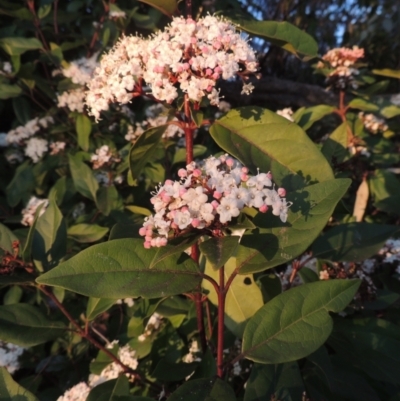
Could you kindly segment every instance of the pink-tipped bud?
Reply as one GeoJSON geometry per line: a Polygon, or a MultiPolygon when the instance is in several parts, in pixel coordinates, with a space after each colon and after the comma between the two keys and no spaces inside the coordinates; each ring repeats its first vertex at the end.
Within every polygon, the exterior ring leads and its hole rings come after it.
{"type": "Polygon", "coordinates": [[[206,90],[208,91],[206,92],[211,92],[213,88],[213,86],[211,85],[209,85],[206,90]]]}
{"type": "Polygon", "coordinates": [[[249,179],[249,176],[247,174],[243,173],[242,172],[241,177],[240,175],[242,181],[245,182],[249,179]]]}
{"type": "Polygon", "coordinates": [[[215,200],[214,199],[211,203],[211,205],[212,205],[214,210],[218,208],[217,207],[219,206],[219,203],[215,200]]]}
{"type": "Polygon", "coordinates": [[[182,178],[187,177],[187,171],[184,169],[182,168],[178,170],[178,176],[182,178]]]}
{"type": "Polygon", "coordinates": [[[187,191],[188,190],[184,188],[180,188],[179,191],[179,196],[182,197],[187,191]]]}
{"type": "Polygon", "coordinates": [[[280,197],[285,197],[286,195],[286,191],[285,189],[281,187],[282,188],[278,188],[277,193],[278,193],[280,197]]]}
{"type": "Polygon", "coordinates": [[[167,244],[167,238],[163,237],[161,237],[160,240],[160,246],[166,246],[167,244]]]}
{"type": "Polygon", "coordinates": [[[190,66],[191,65],[194,63],[193,59],[190,59],[189,62],[190,66]]]}
{"type": "Polygon", "coordinates": [[[214,72],[219,73],[223,72],[222,71],[222,68],[219,66],[218,66],[214,68],[214,72]]]}
{"type": "Polygon", "coordinates": [[[146,227],[141,227],[139,230],[139,235],[144,236],[145,236],[147,231],[146,227]]]}
{"type": "Polygon", "coordinates": [[[234,163],[234,160],[231,158],[227,158],[226,161],[226,165],[230,167],[232,167],[234,163]]]}
{"type": "Polygon", "coordinates": [[[243,173],[247,174],[249,171],[250,170],[246,167],[242,167],[241,170],[243,173]]]}
{"type": "Polygon", "coordinates": [[[185,212],[188,211],[188,207],[187,206],[183,206],[180,210],[181,212],[185,212]]]}
{"type": "Polygon", "coordinates": [[[221,42],[217,41],[216,40],[213,44],[213,47],[218,50],[219,49],[220,49],[222,45],[221,42]]]}
{"type": "Polygon", "coordinates": [[[193,44],[197,43],[197,38],[195,37],[191,37],[191,43],[193,44]]]}
{"type": "Polygon", "coordinates": [[[194,169],[193,172],[193,176],[195,177],[199,177],[203,174],[202,173],[200,169],[194,169]]]}
{"type": "Polygon", "coordinates": [[[213,73],[215,74],[211,74],[213,75],[211,76],[214,80],[218,80],[219,78],[219,74],[217,73],[213,73]]]}
{"type": "Polygon", "coordinates": [[[208,68],[207,68],[205,72],[206,75],[209,76],[213,74],[213,73],[212,69],[208,68]]]}
{"type": "Polygon", "coordinates": [[[176,229],[178,228],[178,225],[174,222],[171,223],[171,228],[176,229]]]}
{"type": "Polygon", "coordinates": [[[144,248],[146,249],[150,249],[151,247],[151,242],[147,241],[145,241],[144,244],[144,248]]]}
{"type": "Polygon", "coordinates": [[[164,192],[161,197],[162,201],[166,203],[169,203],[171,201],[171,197],[166,193],[164,192]]]}
{"type": "Polygon", "coordinates": [[[222,193],[218,192],[219,191],[214,191],[213,196],[214,198],[219,199],[222,197],[222,193]]]}
{"type": "Polygon", "coordinates": [[[164,185],[168,186],[173,185],[174,182],[172,180],[168,179],[166,180],[164,185]]]}
{"type": "Polygon", "coordinates": [[[145,237],[145,241],[147,242],[151,242],[153,239],[153,237],[151,236],[146,235],[145,237]]]}
{"type": "Polygon", "coordinates": [[[267,174],[266,172],[266,177],[270,179],[272,179],[272,174],[273,173],[269,172],[267,174]]]}
{"type": "Polygon", "coordinates": [[[188,70],[190,68],[190,64],[186,62],[186,63],[183,64],[183,68],[184,70],[188,70]]]}
{"type": "Polygon", "coordinates": [[[262,213],[266,213],[268,209],[268,206],[264,204],[265,205],[262,205],[259,209],[260,212],[262,213]]]}
{"type": "Polygon", "coordinates": [[[195,228],[197,228],[200,224],[200,220],[197,218],[193,218],[195,219],[192,219],[191,225],[195,228]]]}
{"type": "Polygon", "coordinates": [[[159,73],[163,73],[164,71],[164,67],[162,66],[156,66],[153,68],[153,72],[159,73]]]}

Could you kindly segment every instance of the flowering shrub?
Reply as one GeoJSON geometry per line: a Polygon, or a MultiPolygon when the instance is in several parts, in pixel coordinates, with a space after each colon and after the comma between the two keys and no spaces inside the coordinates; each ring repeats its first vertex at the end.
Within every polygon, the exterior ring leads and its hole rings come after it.
{"type": "Polygon", "coordinates": [[[272,110],[253,104],[261,90],[263,67],[251,45],[251,35],[272,42],[306,61],[318,57],[316,43],[308,34],[287,23],[231,19],[191,9],[191,1],[145,1],[138,9],[126,1],[84,2],[37,2],[29,0],[24,5],[0,4],[0,69],[1,155],[0,240],[0,390],[1,398],[15,400],[23,394],[27,401],[160,400],[344,400],[395,400],[399,395],[398,335],[400,287],[398,225],[399,104],[373,94],[386,86],[376,76],[397,77],[396,70],[367,70],[368,56],[360,47],[331,49],[314,67],[325,77],[334,103],[272,110]],[[239,84],[235,107],[227,102],[224,86],[239,84]]]}

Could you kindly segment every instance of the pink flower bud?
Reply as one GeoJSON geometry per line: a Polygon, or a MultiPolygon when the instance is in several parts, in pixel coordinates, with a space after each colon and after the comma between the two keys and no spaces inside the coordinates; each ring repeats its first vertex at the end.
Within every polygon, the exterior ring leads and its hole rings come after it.
{"type": "Polygon", "coordinates": [[[217,208],[219,205],[219,203],[215,200],[214,199],[211,203],[211,204],[213,207],[213,209],[217,209],[217,208]]]}
{"type": "Polygon", "coordinates": [[[166,193],[164,192],[161,197],[162,201],[166,203],[169,203],[171,201],[171,197],[166,193]]]}
{"type": "Polygon", "coordinates": [[[241,177],[240,175],[242,181],[245,182],[249,179],[249,176],[247,174],[243,173],[242,172],[241,177]]]}
{"type": "Polygon", "coordinates": [[[213,74],[213,73],[212,69],[208,68],[207,68],[205,72],[206,75],[209,76],[213,74]]]}
{"type": "Polygon", "coordinates": [[[209,92],[211,92],[213,88],[213,86],[209,85],[206,90],[209,92]]]}
{"type": "Polygon", "coordinates": [[[243,173],[247,174],[249,171],[250,170],[246,167],[242,167],[241,170],[243,173]]]}
{"type": "Polygon", "coordinates": [[[286,191],[285,189],[281,187],[282,188],[278,188],[277,193],[280,195],[278,196],[285,197],[286,195],[286,191]]]}
{"type": "Polygon", "coordinates": [[[195,228],[197,228],[200,224],[200,220],[198,218],[194,218],[191,223],[191,225],[195,228]]]}
{"type": "Polygon", "coordinates": [[[186,193],[188,191],[184,188],[180,188],[179,191],[179,196],[182,197],[182,195],[186,193]]]}
{"type": "Polygon", "coordinates": [[[234,160],[231,158],[227,158],[226,161],[226,165],[230,167],[232,167],[234,163],[234,160]]]}
{"type": "Polygon", "coordinates": [[[193,172],[193,176],[195,177],[199,177],[203,174],[202,173],[200,169],[194,169],[193,172]]]}
{"type": "Polygon", "coordinates": [[[154,239],[153,238],[152,236],[147,236],[146,234],[145,239],[146,242],[150,242],[154,239]]]}
{"type": "Polygon", "coordinates": [[[172,180],[168,179],[165,181],[165,185],[168,186],[173,185],[174,182],[172,180]]]}
{"type": "Polygon", "coordinates": [[[167,244],[167,238],[163,237],[161,237],[160,240],[160,246],[166,246],[167,244]]]}
{"type": "Polygon", "coordinates": [[[190,64],[188,63],[184,63],[183,65],[183,69],[186,70],[190,68],[190,64]]]}
{"type": "Polygon", "coordinates": [[[219,73],[223,72],[222,71],[222,68],[219,66],[218,66],[214,68],[214,72],[219,73]]]}
{"type": "Polygon", "coordinates": [[[150,249],[151,247],[151,242],[145,241],[144,244],[144,248],[146,249],[150,249]]]}
{"type": "Polygon", "coordinates": [[[222,193],[218,192],[219,191],[214,191],[213,196],[214,198],[219,199],[222,197],[222,193]]]}
{"type": "Polygon", "coordinates": [[[144,236],[146,235],[146,227],[141,227],[139,230],[139,235],[144,236]]]}
{"type": "Polygon", "coordinates": [[[187,171],[184,169],[182,168],[178,170],[178,176],[182,178],[187,176],[187,171]]]}
{"type": "Polygon", "coordinates": [[[191,39],[190,39],[192,44],[198,43],[197,42],[197,38],[195,37],[191,37],[191,39]]]}
{"type": "Polygon", "coordinates": [[[215,80],[219,79],[219,74],[218,73],[214,73],[211,77],[215,80]]]}
{"type": "Polygon", "coordinates": [[[171,228],[176,229],[178,228],[178,225],[174,222],[171,223],[171,228]]]}
{"type": "Polygon", "coordinates": [[[268,209],[268,206],[264,204],[265,205],[262,205],[259,209],[260,212],[262,213],[266,213],[268,209]]]}

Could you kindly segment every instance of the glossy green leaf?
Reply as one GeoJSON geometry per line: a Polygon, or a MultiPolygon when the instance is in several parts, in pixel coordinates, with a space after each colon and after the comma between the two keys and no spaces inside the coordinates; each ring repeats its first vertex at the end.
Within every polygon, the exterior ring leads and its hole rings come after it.
{"type": "MultiPolygon", "coordinates": [[[[225,312],[225,324],[236,336],[241,338],[247,322],[264,304],[262,294],[260,289],[255,282],[252,275],[245,276],[241,275],[236,277],[231,284],[226,295],[225,312]]],[[[214,288],[210,282],[204,279],[202,285],[208,292],[208,298],[214,305],[218,305],[218,299],[214,288]]],[[[236,263],[235,258],[231,258],[225,265],[224,276],[226,282],[234,271],[236,267],[236,263]]],[[[214,270],[210,263],[206,263],[205,273],[213,278],[218,282],[219,280],[219,271],[214,270]]]]}
{"type": "Polygon", "coordinates": [[[63,334],[66,328],[63,323],[55,321],[51,321],[36,307],[26,304],[20,304],[6,305],[0,306],[0,339],[4,341],[13,343],[24,347],[28,347],[43,343],[50,340],[54,339],[63,334]]]}
{"type": "Polygon", "coordinates": [[[6,189],[7,198],[8,202],[11,207],[15,207],[20,201],[28,202],[32,192],[35,188],[35,180],[31,164],[27,161],[18,167],[11,181],[6,189]]]}
{"type": "Polygon", "coordinates": [[[77,134],[78,136],[78,144],[84,151],[88,151],[89,147],[89,138],[92,128],[91,121],[87,116],[83,114],[79,114],[76,119],[76,126],[75,124],[77,134]]]}
{"type": "Polygon", "coordinates": [[[327,350],[325,346],[322,346],[307,357],[307,360],[317,367],[325,381],[328,387],[332,390],[334,387],[334,375],[332,363],[329,355],[327,350]]]}
{"type": "Polygon", "coordinates": [[[38,39],[34,38],[10,37],[6,38],[0,38],[0,47],[2,47],[5,52],[11,56],[20,55],[27,51],[32,50],[42,49],[42,44],[38,39]]]}
{"type": "Polygon", "coordinates": [[[394,117],[400,115],[400,107],[395,105],[389,105],[391,106],[387,106],[381,109],[380,114],[386,118],[388,118],[389,119],[394,117]]]}
{"type": "Polygon", "coordinates": [[[129,382],[127,376],[121,375],[116,379],[108,380],[92,388],[86,400],[87,401],[119,401],[120,397],[129,396],[129,382]]]}
{"type": "Polygon", "coordinates": [[[61,213],[56,204],[55,200],[51,199],[48,207],[43,215],[39,217],[36,225],[36,229],[34,233],[32,247],[32,254],[36,266],[41,270],[40,265],[45,270],[55,267],[65,255],[67,250],[66,239],[67,241],[67,229],[65,221],[61,213]]]}
{"type": "Polygon", "coordinates": [[[315,122],[320,120],[327,115],[331,114],[336,109],[332,106],[324,105],[320,105],[316,106],[305,108],[299,113],[296,112],[294,115],[294,119],[297,124],[305,130],[308,130],[315,122]]]}
{"type": "Polygon", "coordinates": [[[199,379],[187,381],[176,390],[168,399],[168,401],[180,401],[184,400],[197,401],[236,401],[236,397],[232,388],[224,381],[215,377],[208,379],[199,379]]]}
{"type": "Polygon", "coordinates": [[[152,213],[149,209],[142,207],[133,205],[129,205],[124,207],[129,210],[133,213],[145,216],[149,216],[153,214],[152,213]]]}
{"type": "Polygon", "coordinates": [[[387,77],[400,79],[400,70],[386,69],[375,69],[371,71],[374,73],[374,74],[387,77]]]}
{"type": "Polygon", "coordinates": [[[258,213],[252,222],[259,227],[256,233],[245,234],[242,238],[237,253],[237,265],[240,274],[252,273],[274,267],[295,258],[307,249],[324,227],[332,214],[337,203],[345,193],[350,183],[349,179],[336,179],[309,186],[301,190],[287,194],[287,200],[294,202],[289,211],[287,223],[282,223],[278,216],[274,216],[269,210],[266,214],[258,213]]]}
{"type": "Polygon", "coordinates": [[[379,110],[379,107],[376,105],[361,98],[354,98],[348,105],[348,107],[351,108],[364,111],[375,111],[379,110]]]}
{"type": "Polygon", "coordinates": [[[121,239],[111,241],[93,246],[83,251],[37,279],[39,283],[47,285],[61,287],[88,296],[99,298],[113,298],[117,299],[131,297],[159,298],[192,290],[198,285],[201,279],[201,275],[192,259],[187,254],[175,254],[159,258],[155,261],[159,249],[145,249],[141,239],[121,239]]]}
{"type": "Polygon", "coordinates": [[[217,270],[227,262],[229,258],[235,255],[239,244],[240,236],[227,236],[221,237],[211,238],[199,244],[200,250],[211,264],[214,269],[217,270]]]}
{"type": "Polygon", "coordinates": [[[69,164],[73,181],[77,191],[86,197],[92,200],[96,200],[96,193],[99,187],[99,185],[93,174],[92,169],[83,162],[76,156],[69,155],[69,164]]]}
{"type": "Polygon", "coordinates": [[[86,310],[86,318],[89,322],[90,321],[94,320],[97,316],[111,308],[115,303],[115,299],[100,298],[96,298],[90,297],[88,301],[88,302],[86,310]]]}
{"type": "Polygon", "coordinates": [[[158,144],[161,140],[163,134],[168,125],[162,125],[157,127],[146,130],[139,138],[131,148],[129,157],[130,169],[133,179],[137,179],[145,166],[149,161],[150,163],[152,157],[155,153],[157,149],[158,144]]]}
{"type": "Polygon", "coordinates": [[[14,381],[11,375],[10,375],[5,367],[0,367],[0,401],[40,401],[32,393],[24,388],[14,381]]]}
{"type": "Polygon", "coordinates": [[[11,286],[4,295],[3,300],[3,304],[6,305],[10,305],[19,303],[21,299],[23,294],[23,289],[19,286],[11,286]]]}
{"type": "Polygon", "coordinates": [[[254,364],[246,386],[244,401],[259,401],[272,400],[274,399],[284,401],[298,401],[302,399],[302,395],[304,391],[304,386],[299,368],[296,362],[277,365],[266,365],[254,364]]]}
{"type": "Polygon", "coordinates": [[[242,355],[247,358],[260,363],[269,364],[290,362],[304,357],[312,353],[325,342],[332,330],[333,322],[328,312],[339,312],[344,309],[354,296],[360,284],[360,280],[329,280],[306,284],[289,290],[274,298],[260,309],[247,324],[245,329],[242,346],[242,355]]]}
{"type": "Polygon", "coordinates": [[[12,85],[8,84],[0,83],[0,99],[5,99],[14,98],[20,96],[22,93],[22,89],[20,86],[16,85],[12,85]]]}
{"type": "Polygon", "coordinates": [[[331,165],[342,164],[348,155],[347,147],[349,134],[349,127],[346,123],[342,123],[333,131],[325,141],[321,150],[322,154],[324,155],[331,165]]]}
{"type": "Polygon", "coordinates": [[[306,60],[314,58],[318,56],[318,44],[310,35],[288,22],[266,21],[257,21],[257,20],[241,18],[239,16],[232,21],[242,30],[253,35],[264,38],[276,45],[280,46],[286,50],[306,60]]]}
{"type": "Polygon", "coordinates": [[[324,181],[334,178],[329,164],[321,153],[300,127],[271,111],[257,107],[244,107],[231,111],[213,124],[210,130],[211,135],[220,147],[238,159],[255,174],[258,168],[263,172],[271,171],[277,185],[284,185],[287,191],[304,187],[305,182],[316,181],[324,181]]]}
{"type": "Polygon", "coordinates": [[[399,227],[390,225],[367,223],[360,222],[354,223],[341,224],[332,228],[320,236],[314,243],[312,247],[313,257],[335,261],[350,261],[355,262],[362,261],[371,256],[376,254],[381,248],[386,240],[391,237],[395,233],[399,231],[399,227]]]}
{"type": "MultiPolygon", "coordinates": [[[[186,162],[186,149],[184,148],[180,148],[176,150],[176,151],[173,158],[172,164],[181,163],[186,162]]],[[[196,158],[201,156],[205,153],[206,153],[207,149],[205,146],[197,144],[196,143],[193,147],[193,157],[196,158]]]]}
{"type": "Polygon", "coordinates": [[[138,0],[149,5],[160,11],[169,17],[172,17],[176,13],[177,9],[178,1],[174,0],[138,0]]]}
{"type": "Polygon", "coordinates": [[[18,240],[18,239],[8,227],[0,223],[0,248],[6,251],[11,254],[13,254],[13,245],[12,247],[13,242],[18,240]]]}
{"type": "Polygon", "coordinates": [[[96,204],[99,210],[106,216],[110,214],[112,210],[117,209],[122,206],[122,202],[120,201],[120,197],[115,185],[108,185],[110,186],[100,187],[98,190],[96,196],[96,204]]]}
{"type": "Polygon", "coordinates": [[[68,228],[67,233],[68,237],[72,237],[76,241],[81,243],[85,243],[96,242],[102,238],[108,233],[109,229],[106,227],[102,227],[98,225],[94,224],[89,224],[81,223],[68,228]]]}

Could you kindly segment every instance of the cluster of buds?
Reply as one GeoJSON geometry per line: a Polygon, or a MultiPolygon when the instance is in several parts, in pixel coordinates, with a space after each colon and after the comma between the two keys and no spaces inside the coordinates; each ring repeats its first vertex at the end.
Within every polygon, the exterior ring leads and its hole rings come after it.
{"type": "Polygon", "coordinates": [[[354,45],[352,49],[343,47],[341,48],[336,48],[329,51],[323,56],[321,61],[316,65],[318,69],[326,68],[326,65],[330,70],[327,79],[327,83],[338,89],[343,90],[349,87],[355,89],[359,86],[353,77],[359,73],[356,67],[354,68],[355,63],[360,59],[364,57],[364,50],[354,45]]]}
{"type": "Polygon", "coordinates": [[[373,134],[378,134],[376,133],[384,132],[388,130],[388,126],[384,120],[377,117],[372,114],[365,114],[361,111],[358,115],[359,119],[363,122],[364,126],[367,130],[373,134]]]}
{"type": "Polygon", "coordinates": [[[147,217],[138,234],[145,237],[145,248],[165,246],[169,237],[176,237],[190,229],[206,229],[212,236],[219,232],[234,218],[239,216],[241,210],[245,207],[254,207],[264,214],[271,206],[273,215],[279,216],[282,222],[286,222],[291,202],[286,201],[286,191],[283,187],[275,190],[271,173],[260,173],[250,177],[248,168],[244,167],[236,160],[226,155],[217,158],[213,157],[208,158],[202,164],[191,163],[184,169],[177,171],[181,181],[167,180],[153,195],[150,202],[154,205],[155,215],[147,217]]]}
{"type": "MultiPolygon", "coordinates": [[[[258,67],[255,53],[234,26],[223,19],[209,15],[196,21],[176,16],[168,27],[148,39],[135,36],[123,37],[108,54],[104,55],[89,85],[86,102],[97,120],[101,111],[107,110],[111,102],[128,103],[133,97],[143,94],[143,80],[150,86],[152,96],[161,101],[172,103],[179,95],[179,91],[187,94],[190,100],[198,103],[205,97],[214,105],[219,105],[219,92],[215,87],[219,79],[229,80],[238,74],[243,80],[248,80],[248,75],[256,72],[258,67]]],[[[250,94],[253,84],[245,84],[242,93],[250,94]]]]}
{"type": "Polygon", "coordinates": [[[96,149],[96,153],[92,155],[91,156],[91,161],[93,164],[93,169],[98,169],[104,166],[108,166],[112,164],[113,163],[117,163],[121,161],[121,159],[113,153],[107,145],[103,145],[98,149],[96,149]]]}

